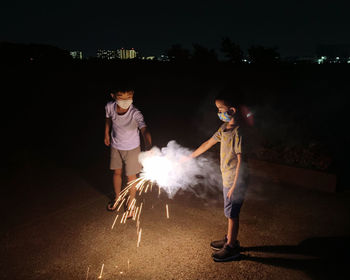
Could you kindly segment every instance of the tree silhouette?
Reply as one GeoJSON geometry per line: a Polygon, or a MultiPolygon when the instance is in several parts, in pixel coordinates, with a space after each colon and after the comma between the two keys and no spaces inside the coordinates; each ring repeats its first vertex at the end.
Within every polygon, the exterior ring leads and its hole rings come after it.
{"type": "Polygon", "coordinates": [[[238,44],[237,44],[233,42],[227,37],[226,37],[222,39],[221,46],[221,51],[230,62],[235,63],[241,63],[243,59],[243,52],[238,44]]]}
{"type": "Polygon", "coordinates": [[[173,61],[177,61],[181,62],[189,60],[190,56],[190,51],[184,48],[179,44],[174,44],[176,45],[172,45],[172,47],[166,51],[168,58],[173,61]]]}
{"type": "Polygon", "coordinates": [[[250,58],[253,63],[264,64],[271,64],[279,62],[280,58],[280,54],[277,51],[278,47],[270,48],[266,48],[262,46],[253,46],[248,49],[248,53],[250,58]]]}
{"type": "Polygon", "coordinates": [[[41,44],[24,44],[5,42],[0,42],[0,61],[5,62],[15,63],[36,62],[50,62],[60,63],[70,61],[72,60],[72,58],[67,50],[64,50],[54,46],[41,44]]]}
{"type": "Polygon", "coordinates": [[[199,63],[212,63],[217,62],[217,55],[213,49],[209,49],[198,44],[193,44],[194,51],[192,55],[192,60],[199,63]]]}

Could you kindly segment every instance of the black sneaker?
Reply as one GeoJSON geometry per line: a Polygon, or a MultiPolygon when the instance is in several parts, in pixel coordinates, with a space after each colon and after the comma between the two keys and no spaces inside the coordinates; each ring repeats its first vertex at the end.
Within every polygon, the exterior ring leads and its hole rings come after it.
{"type": "Polygon", "coordinates": [[[222,249],[212,255],[214,261],[219,262],[226,262],[235,260],[239,259],[240,255],[240,247],[236,245],[235,247],[232,247],[227,244],[225,244],[222,249]]]}
{"type": "Polygon", "coordinates": [[[212,241],[210,244],[211,248],[214,250],[218,250],[222,249],[227,242],[227,236],[225,235],[224,239],[220,240],[212,241]]]}

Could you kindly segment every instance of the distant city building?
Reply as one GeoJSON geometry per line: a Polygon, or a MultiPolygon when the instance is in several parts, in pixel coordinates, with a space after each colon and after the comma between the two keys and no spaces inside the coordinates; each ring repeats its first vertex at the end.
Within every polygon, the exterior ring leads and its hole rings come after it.
{"type": "Polygon", "coordinates": [[[74,58],[72,59],[78,59],[82,60],[83,59],[83,55],[82,51],[70,51],[70,55],[74,58]]]}
{"type": "Polygon", "coordinates": [[[97,51],[97,58],[110,60],[117,59],[118,57],[117,51],[113,50],[109,50],[99,49],[97,51]]]}
{"type": "Polygon", "coordinates": [[[159,61],[170,61],[170,60],[169,56],[165,55],[161,55],[156,59],[159,61]]]}
{"type": "Polygon", "coordinates": [[[123,60],[128,59],[135,59],[137,56],[137,52],[132,48],[133,49],[128,49],[120,48],[122,49],[118,49],[117,52],[118,58],[123,60]]]}
{"type": "Polygon", "coordinates": [[[140,58],[143,60],[155,60],[156,57],[154,56],[148,56],[146,57],[144,56],[140,58]]]}

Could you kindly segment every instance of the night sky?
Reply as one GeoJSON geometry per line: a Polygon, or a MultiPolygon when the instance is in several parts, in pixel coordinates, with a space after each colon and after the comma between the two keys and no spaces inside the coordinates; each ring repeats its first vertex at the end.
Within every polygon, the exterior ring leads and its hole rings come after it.
{"type": "Polygon", "coordinates": [[[194,42],[219,51],[221,39],[226,36],[241,45],[244,50],[253,44],[257,44],[269,47],[278,46],[282,56],[309,56],[315,54],[315,48],[317,44],[350,44],[349,33],[350,22],[349,11],[350,5],[349,1],[334,0],[330,1],[267,0],[233,1],[226,0],[206,1],[191,1],[187,0],[167,1],[154,0],[144,1],[93,1],[89,0],[81,1],[54,0],[50,1],[45,0],[19,1],[15,0],[0,4],[0,41],[8,41],[22,43],[41,43],[50,44],[70,50],[78,49],[83,51],[85,56],[94,56],[98,48],[112,49],[133,47],[140,51],[142,55],[159,55],[176,43],[190,49],[194,42]]]}

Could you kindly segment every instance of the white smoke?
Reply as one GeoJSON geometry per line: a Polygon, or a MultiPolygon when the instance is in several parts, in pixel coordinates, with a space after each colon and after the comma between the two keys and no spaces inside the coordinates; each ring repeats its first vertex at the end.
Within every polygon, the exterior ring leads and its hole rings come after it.
{"type": "Polygon", "coordinates": [[[209,192],[215,192],[222,189],[222,180],[218,162],[206,155],[193,159],[189,157],[192,152],[188,149],[181,146],[174,141],[170,141],[167,146],[160,149],[158,147],[154,147],[149,151],[140,153],[139,160],[143,167],[141,174],[142,177],[152,182],[157,184],[160,188],[164,189],[170,198],[173,198],[180,189],[191,191],[201,198],[205,198],[209,192]]]}

